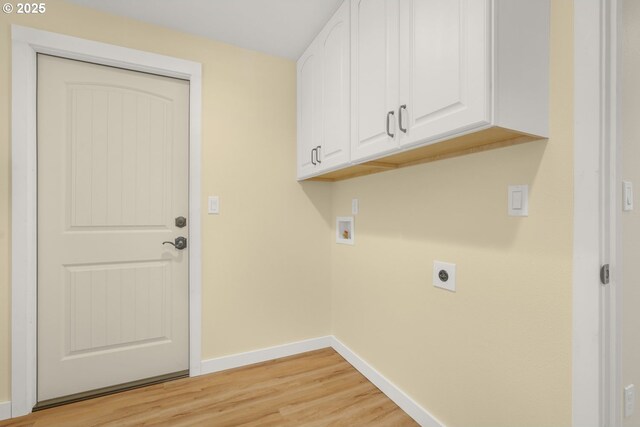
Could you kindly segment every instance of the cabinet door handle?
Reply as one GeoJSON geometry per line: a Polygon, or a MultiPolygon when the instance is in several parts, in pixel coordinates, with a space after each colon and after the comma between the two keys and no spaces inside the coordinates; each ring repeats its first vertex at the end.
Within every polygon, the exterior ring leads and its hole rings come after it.
{"type": "Polygon", "coordinates": [[[317,164],[314,159],[314,152],[316,152],[316,148],[315,148],[311,150],[311,161],[313,165],[316,165],[317,164]]]}
{"type": "Polygon", "coordinates": [[[390,132],[390,122],[389,120],[391,116],[394,116],[394,111],[392,110],[387,113],[386,122],[386,132],[389,137],[393,138],[396,135],[391,133],[390,132]]]}
{"type": "Polygon", "coordinates": [[[320,159],[321,147],[322,146],[317,146],[315,150],[316,150],[316,160],[318,164],[322,163],[320,159]]]}
{"type": "Polygon", "coordinates": [[[399,124],[399,128],[403,133],[407,133],[407,128],[404,128],[403,125],[403,115],[402,113],[404,109],[406,112],[407,107],[405,103],[404,105],[401,105],[399,109],[399,120],[398,118],[399,124]]]}

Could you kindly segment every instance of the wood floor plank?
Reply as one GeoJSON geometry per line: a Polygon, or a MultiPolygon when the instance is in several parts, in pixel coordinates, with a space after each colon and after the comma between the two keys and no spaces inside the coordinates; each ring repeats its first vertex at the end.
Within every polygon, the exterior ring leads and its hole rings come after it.
{"type": "Polygon", "coordinates": [[[27,416],[0,422],[0,427],[60,427],[195,426],[235,427],[360,426],[415,426],[419,425],[331,348],[316,351],[198,377],[181,379],[36,412],[27,416]]]}

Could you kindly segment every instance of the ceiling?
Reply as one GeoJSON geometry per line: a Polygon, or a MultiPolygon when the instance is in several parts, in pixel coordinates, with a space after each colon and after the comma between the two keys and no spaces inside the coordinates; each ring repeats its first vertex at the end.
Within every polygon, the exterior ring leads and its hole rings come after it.
{"type": "Polygon", "coordinates": [[[342,0],[134,0],[69,0],[74,3],[102,11],[123,16],[193,34],[258,51],[295,60],[300,56],[340,4],[342,0]]]}

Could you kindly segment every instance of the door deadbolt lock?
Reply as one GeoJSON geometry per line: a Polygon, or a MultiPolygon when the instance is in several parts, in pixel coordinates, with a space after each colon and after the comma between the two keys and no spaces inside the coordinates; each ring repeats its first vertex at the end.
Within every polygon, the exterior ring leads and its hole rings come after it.
{"type": "Polygon", "coordinates": [[[183,249],[187,248],[187,239],[184,237],[180,236],[180,237],[175,238],[174,242],[168,241],[163,242],[163,246],[165,244],[170,244],[179,250],[183,250],[183,249]]]}
{"type": "Polygon", "coordinates": [[[175,226],[179,228],[182,228],[186,226],[187,222],[186,218],[182,216],[180,216],[175,218],[175,226]]]}

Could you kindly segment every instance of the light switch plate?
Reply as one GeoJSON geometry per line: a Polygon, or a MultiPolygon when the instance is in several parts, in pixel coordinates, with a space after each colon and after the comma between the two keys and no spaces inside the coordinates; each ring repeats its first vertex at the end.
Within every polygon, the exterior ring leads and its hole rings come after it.
{"type": "Polygon", "coordinates": [[[629,384],[624,389],[624,417],[630,417],[634,413],[635,405],[635,384],[629,384]]]}
{"type": "Polygon", "coordinates": [[[623,181],[623,211],[632,211],[634,207],[633,198],[633,187],[631,181],[623,181]]]}
{"type": "Polygon", "coordinates": [[[211,214],[219,214],[220,208],[219,200],[219,196],[209,196],[208,199],[208,213],[211,214]]]}
{"type": "Polygon", "coordinates": [[[456,266],[455,264],[438,261],[434,261],[433,266],[433,285],[436,287],[451,291],[452,292],[456,292],[456,266]]]}
{"type": "Polygon", "coordinates": [[[357,198],[353,198],[355,199],[352,199],[352,215],[357,215],[359,212],[359,201],[357,198]]]}
{"type": "Polygon", "coordinates": [[[513,185],[508,187],[508,216],[527,217],[528,215],[528,185],[513,185]]]}

